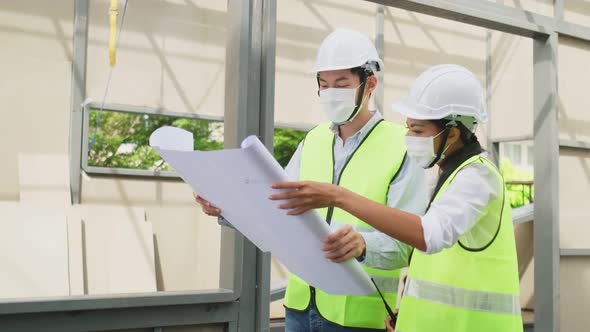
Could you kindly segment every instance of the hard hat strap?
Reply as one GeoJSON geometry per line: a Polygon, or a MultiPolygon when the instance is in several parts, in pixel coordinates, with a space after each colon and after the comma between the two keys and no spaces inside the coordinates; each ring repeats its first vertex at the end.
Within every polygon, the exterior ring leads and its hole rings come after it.
{"type": "Polygon", "coordinates": [[[435,158],[427,168],[431,168],[432,167],[441,160],[442,154],[443,154],[445,150],[445,146],[449,135],[451,126],[447,125],[443,131],[444,131],[442,138],[442,140],[435,158]]]}
{"type": "Polygon", "coordinates": [[[357,96],[355,103],[356,104],[354,109],[350,116],[344,123],[347,123],[351,121],[356,116],[360,109],[363,103],[364,92],[365,90],[366,84],[366,77],[362,78],[360,89],[357,96]]]}

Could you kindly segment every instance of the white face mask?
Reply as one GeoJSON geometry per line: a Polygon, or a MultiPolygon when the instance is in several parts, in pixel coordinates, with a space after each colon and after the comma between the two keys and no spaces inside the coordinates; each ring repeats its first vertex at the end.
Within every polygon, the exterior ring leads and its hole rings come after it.
{"type": "MultiPolygon", "coordinates": [[[[434,138],[441,134],[446,130],[443,130],[434,136],[426,137],[406,136],[405,140],[407,151],[408,156],[415,162],[420,166],[426,169],[429,168],[432,163],[436,158],[436,154],[434,151],[434,138]]],[[[444,153],[450,146],[449,144],[444,150],[441,156],[440,160],[444,159],[444,153]]]]}
{"type": "Polygon", "coordinates": [[[357,88],[330,88],[319,91],[321,109],[334,124],[338,125],[342,125],[351,121],[355,118],[358,113],[358,109],[362,108],[362,102],[357,109],[355,102],[357,88]]]}

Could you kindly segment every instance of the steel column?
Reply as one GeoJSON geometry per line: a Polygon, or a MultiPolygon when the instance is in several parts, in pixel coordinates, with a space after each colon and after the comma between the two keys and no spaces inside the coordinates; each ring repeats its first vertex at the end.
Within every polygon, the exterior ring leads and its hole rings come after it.
{"type": "MultiPolygon", "coordinates": [[[[376,5],[375,28],[375,46],[377,50],[379,57],[385,62],[384,37],[384,5],[376,5]]],[[[381,68],[381,71],[377,72],[378,84],[375,93],[374,101],[376,110],[383,114],[387,111],[384,108],[384,68],[381,68]]]]}
{"type": "MultiPolygon", "coordinates": [[[[225,125],[225,148],[237,148],[241,141],[249,135],[258,135],[267,147],[271,148],[273,144],[274,120],[273,112],[274,106],[274,76],[276,4],[269,0],[228,0],[229,37],[227,42],[226,59],[226,76],[225,125]]],[[[270,254],[261,252],[249,241],[233,231],[225,230],[222,236],[222,254],[233,249],[234,253],[240,255],[241,259],[235,258],[237,264],[223,262],[221,272],[221,281],[223,285],[228,283],[226,275],[233,275],[235,285],[240,282],[239,317],[237,327],[239,331],[269,331],[270,275],[270,254]]]]}
{"type": "Polygon", "coordinates": [[[81,173],[82,145],[87,143],[82,141],[83,111],[82,105],[86,96],[86,73],[87,59],[88,25],[89,0],[76,0],[75,5],[72,72],[71,95],[70,131],[69,144],[69,161],[70,185],[71,203],[78,204],[81,198],[81,173]]]}
{"type": "Polygon", "coordinates": [[[534,144],[537,148],[534,152],[534,178],[540,180],[535,182],[534,240],[535,276],[535,330],[540,332],[559,331],[559,137],[557,99],[558,95],[557,57],[558,39],[557,32],[546,38],[534,39],[534,144]]]}

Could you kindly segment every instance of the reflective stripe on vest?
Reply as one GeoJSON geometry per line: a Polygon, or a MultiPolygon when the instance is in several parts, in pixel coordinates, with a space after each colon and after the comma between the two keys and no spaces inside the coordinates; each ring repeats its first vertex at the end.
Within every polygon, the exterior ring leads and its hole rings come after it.
{"type": "MultiPolygon", "coordinates": [[[[381,120],[370,131],[359,146],[349,158],[339,175],[334,176],[334,162],[333,153],[334,135],[328,124],[320,125],[308,133],[303,144],[299,180],[305,180],[332,183],[337,178],[339,185],[376,202],[386,205],[389,185],[401,167],[405,156],[404,139],[406,128],[381,120]]],[[[285,297],[285,307],[294,310],[306,310],[314,297],[315,304],[321,316],[334,324],[349,327],[381,329],[385,328],[384,320],[387,315],[383,302],[377,292],[369,296],[352,296],[332,295],[315,288],[313,295],[310,291],[310,286],[298,277],[291,274],[285,297]]],[[[399,270],[387,270],[373,269],[363,265],[364,270],[373,278],[389,304],[395,307],[399,283],[399,270]]],[[[364,232],[372,232],[376,230],[344,210],[335,209],[317,209],[321,216],[334,223],[332,228],[338,228],[347,225],[364,232]]]]}
{"type": "MultiPolygon", "coordinates": [[[[390,277],[378,276],[369,274],[370,276],[375,282],[377,286],[382,293],[384,292],[391,293],[397,293],[399,286],[399,277],[390,277]]],[[[391,304],[394,305],[396,304],[391,304]]]]}
{"type": "Polygon", "coordinates": [[[471,290],[439,284],[432,282],[411,278],[407,278],[404,295],[464,309],[482,311],[503,314],[521,315],[520,300],[519,296],[508,294],[471,290]]]}

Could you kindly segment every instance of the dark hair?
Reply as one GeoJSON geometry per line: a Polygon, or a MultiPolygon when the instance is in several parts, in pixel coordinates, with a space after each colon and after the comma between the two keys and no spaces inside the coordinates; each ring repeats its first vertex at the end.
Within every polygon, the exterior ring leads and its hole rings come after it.
{"type": "MultiPolygon", "coordinates": [[[[457,127],[460,131],[460,138],[462,142],[466,145],[477,141],[478,140],[474,132],[472,132],[460,122],[457,122],[457,127]]],[[[436,120],[429,120],[441,131],[448,127],[449,119],[440,119],[436,120]]]]}
{"type": "Polygon", "coordinates": [[[371,68],[358,66],[358,67],[351,68],[350,70],[353,75],[358,75],[361,81],[361,82],[367,79],[368,77],[373,75],[374,74],[372,70],[370,69],[371,68]]]}

